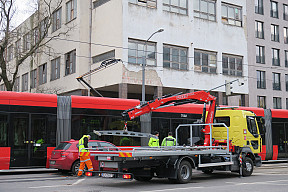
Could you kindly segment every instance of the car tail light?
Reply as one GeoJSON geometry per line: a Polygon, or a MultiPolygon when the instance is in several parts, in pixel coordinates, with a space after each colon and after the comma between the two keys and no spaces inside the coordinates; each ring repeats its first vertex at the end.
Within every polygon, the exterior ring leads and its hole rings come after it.
{"type": "Polygon", "coordinates": [[[133,177],[129,174],[124,174],[123,177],[123,179],[131,179],[133,177]]]}
{"type": "Polygon", "coordinates": [[[68,156],[69,153],[67,152],[61,152],[61,157],[65,157],[68,156]]]}

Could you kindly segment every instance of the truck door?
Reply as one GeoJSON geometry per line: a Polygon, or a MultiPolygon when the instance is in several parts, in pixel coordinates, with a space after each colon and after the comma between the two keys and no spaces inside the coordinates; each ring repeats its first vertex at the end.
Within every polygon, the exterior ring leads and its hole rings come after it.
{"type": "Polygon", "coordinates": [[[261,144],[261,139],[257,126],[255,117],[251,116],[247,116],[247,126],[248,130],[252,135],[252,137],[247,137],[247,145],[251,145],[252,146],[251,150],[255,153],[259,153],[260,152],[261,144]]]}

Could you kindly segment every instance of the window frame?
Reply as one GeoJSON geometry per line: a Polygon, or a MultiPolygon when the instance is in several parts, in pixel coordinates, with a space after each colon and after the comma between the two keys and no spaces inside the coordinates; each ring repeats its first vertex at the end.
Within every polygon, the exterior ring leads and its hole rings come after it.
{"type": "Polygon", "coordinates": [[[273,18],[279,18],[279,15],[278,2],[274,1],[271,1],[270,6],[271,4],[270,12],[270,16],[273,18]],[[276,6],[275,8],[276,8],[275,12],[273,9],[273,4],[277,5],[276,6]]]}
{"type": "Polygon", "coordinates": [[[134,4],[139,6],[143,6],[149,8],[157,8],[157,0],[129,0],[129,3],[134,4]]]}
{"type": "Polygon", "coordinates": [[[235,76],[242,77],[243,75],[243,56],[239,56],[226,54],[222,54],[222,74],[224,75],[235,76]],[[238,70],[236,64],[237,66],[237,59],[240,60],[241,60],[241,70],[238,70]],[[235,59],[234,68],[235,69],[231,68],[233,67],[233,63],[230,62],[230,59],[235,59]],[[225,60],[224,57],[227,57],[227,64],[226,64],[228,67],[223,66],[225,65],[224,60],[225,60]],[[238,73],[241,73],[241,75],[238,75],[238,73]],[[235,73],[236,74],[233,74],[233,70],[235,73]],[[227,73],[224,71],[227,70],[227,73]]]}
{"type": "Polygon", "coordinates": [[[288,44],[288,27],[284,27],[283,29],[284,43],[284,44],[288,44]]]}
{"type": "Polygon", "coordinates": [[[266,89],[266,71],[257,70],[256,72],[257,74],[257,89],[266,89]]]}
{"type": "Polygon", "coordinates": [[[30,76],[30,86],[32,89],[37,87],[37,69],[33,69],[32,71],[31,69],[30,76]]]}
{"type": "Polygon", "coordinates": [[[273,81],[273,85],[271,86],[273,86],[273,90],[276,90],[281,91],[281,74],[279,73],[272,72],[273,81]]]}
{"type": "Polygon", "coordinates": [[[216,22],[217,13],[216,8],[216,1],[210,0],[194,0],[194,4],[193,9],[194,7],[193,13],[194,11],[194,17],[216,22]],[[202,3],[207,3],[207,9],[206,11],[201,9],[202,8],[201,3],[204,4],[202,3]],[[214,11],[213,9],[214,14],[210,13],[211,9],[210,11],[210,5],[214,4],[212,5],[214,5],[214,11]],[[197,2],[198,4],[199,10],[194,9],[197,7],[197,2]],[[214,19],[211,19],[212,18],[214,19]]]}
{"type": "Polygon", "coordinates": [[[68,23],[77,18],[77,0],[71,0],[67,2],[66,3],[66,23],[68,23]]]}
{"type": "Polygon", "coordinates": [[[45,63],[43,64],[38,67],[39,75],[39,85],[43,85],[43,84],[47,83],[47,63],[45,63]]]}
{"type": "Polygon", "coordinates": [[[163,68],[167,68],[178,70],[182,70],[187,71],[189,70],[188,55],[188,49],[187,47],[183,47],[172,45],[163,44],[163,68]],[[164,49],[169,49],[169,60],[168,60],[164,57],[167,57],[167,53],[165,53],[164,49]],[[181,56],[181,52],[182,50],[182,53],[186,53],[186,56],[181,56]],[[173,54],[177,49],[178,55],[173,54]],[[185,58],[186,61],[182,62],[182,59],[180,58],[185,58]],[[169,67],[167,66],[168,62],[169,63],[169,67]],[[174,59],[177,58],[177,61],[174,59]],[[179,67],[174,67],[177,66],[179,67]],[[181,67],[184,66],[186,67],[181,67]]]}
{"type": "Polygon", "coordinates": [[[62,24],[62,7],[58,8],[60,9],[55,10],[52,14],[52,32],[54,32],[61,28],[62,24]]]}
{"type": "Polygon", "coordinates": [[[71,75],[72,74],[76,72],[76,59],[77,61],[76,54],[76,49],[73,50],[65,54],[65,76],[71,75]]]}
{"type": "Polygon", "coordinates": [[[263,0],[255,0],[255,13],[258,14],[264,15],[264,13],[263,0]]]}
{"type": "Polygon", "coordinates": [[[128,62],[129,64],[138,65],[142,65],[143,61],[143,56],[145,57],[145,61],[144,61],[147,67],[148,66],[155,67],[157,64],[157,45],[155,42],[151,42],[149,41],[145,43],[145,41],[138,40],[132,39],[128,39],[128,62]],[[146,45],[146,58],[144,55],[144,51],[146,45]],[[148,51],[151,50],[153,51],[148,51]]]}
{"type": "Polygon", "coordinates": [[[255,37],[260,39],[264,39],[264,22],[260,21],[255,21],[255,37]],[[260,29],[262,30],[259,30],[260,29]]]}
{"type": "Polygon", "coordinates": [[[178,2],[178,4],[177,5],[173,5],[171,1],[173,0],[164,0],[162,1],[162,5],[163,11],[165,11],[171,13],[179,14],[180,15],[184,15],[188,16],[188,9],[189,5],[188,4],[188,0],[183,0],[184,1],[186,2],[186,7],[181,7],[181,2],[182,0],[177,0],[178,2]],[[175,11],[173,10],[177,10],[177,12],[175,11]],[[180,12],[183,11],[185,12],[180,12]]]}
{"type": "Polygon", "coordinates": [[[28,72],[22,75],[22,90],[21,88],[22,92],[28,91],[28,72]]]}
{"type": "Polygon", "coordinates": [[[288,21],[288,5],[287,4],[283,4],[283,19],[287,21],[288,21]]]}
{"type": "Polygon", "coordinates": [[[265,64],[265,48],[264,46],[256,45],[256,63],[265,64]]]}
{"type": "Polygon", "coordinates": [[[271,59],[272,57],[272,66],[280,66],[280,50],[275,48],[270,49],[272,50],[271,59]]]}
{"type": "Polygon", "coordinates": [[[271,41],[278,42],[279,42],[279,25],[271,24],[271,41]]]}
{"type": "Polygon", "coordinates": [[[61,63],[61,57],[58,57],[52,60],[51,61],[51,68],[50,81],[52,81],[56,80],[60,78],[60,73],[61,73],[60,69],[61,63]]]}
{"type": "Polygon", "coordinates": [[[242,7],[235,5],[227,4],[222,2],[221,5],[221,19],[223,24],[228,25],[240,27],[244,26],[243,25],[243,16],[242,7]],[[236,9],[239,10],[239,14],[238,12],[240,18],[237,19],[236,14],[236,9]],[[232,9],[233,9],[233,18],[228,14],[232,14],[228,11],[232,9]],[[227,12],[225,13],[225,8],[226,10],[227,8],[227,12]],[[232,22],[233,20],[234,24],[232,22]],[[227,14],[225,15],[223,14],[227,14]]]}
{"type": "Polygon", "coordinates": [[[281,99],[282,101],[281,97],[273,97],[273,109],[282,109],[282,102],[281,99]]]}
{"type": "Polygon", "coordinates": [[[204,50],[199,50],[195,49],[194,52],[194,71],[207,73],[212,74],[217,74],[217,52],[208,51],[204,50]],[[204,57],[203,59],[204,54],[207,54],[207,65],[203,65],[204,57]],[[195,64],[198,63],[196,60],[197,59],[196,54],[196,53],[198,54],[199,53],[200,55],[199,60],[199,64],[201,65],[195,64]],[[211,57],[215,57],[214,65],[215,67],[212,66],[213,64],[214,63],[210,61],[213,61],[211,57]],[[206,69],[207,67],[207,71],[206,69]]]}
{"type": "Polygon", "coordinates": [[[266,109],[266,96],[257,96],[257,106],[258,108],[262,108],[266,109]]]}

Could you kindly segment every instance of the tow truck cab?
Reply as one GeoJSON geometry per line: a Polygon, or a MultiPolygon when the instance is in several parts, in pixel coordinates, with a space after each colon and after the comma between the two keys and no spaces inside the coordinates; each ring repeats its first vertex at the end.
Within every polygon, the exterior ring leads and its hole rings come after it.
{"type": "MultiPolygon", "coordinates": [[[[263,118],[255,116],[254,112],[242,110],[216,110],[215,121],[217,123],[225,123],[226,126],[229,127],[229,139],[232,145],[232,146],[236,146],[241,148],[245,147],[249,147],[254,154],[259,154],[262,150],[262,140],[261,136],[265,131],[264,125],[263,118]]],[[[226,140],[227,136],[227,131],[225,127],[220,125],[215,125],[212,129],[212,134],[214,139],[219,141],[226,140]]]]}

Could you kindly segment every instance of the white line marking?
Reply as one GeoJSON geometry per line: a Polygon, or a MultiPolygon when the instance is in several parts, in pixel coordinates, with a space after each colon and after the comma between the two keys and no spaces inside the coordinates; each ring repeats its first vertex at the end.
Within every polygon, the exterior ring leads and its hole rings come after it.
{"type": "Polygon", "coordinates": [[[29,188],[37,189],[38,188],[45,188],[60,187],[64,187],[76,185],[80,183],[86,179],[84,178],[82,179],[80,179],[76,181],[76,182],[72,184],[58,185],[48,186],[44,186],[30,187],[29,188]]]}
{"type": "Polygon", "coordinates": [[[182,190],[191,189],[195,189],[204,188],[202,187],[188,187],[186,188],[181,188],[167,189],[156,190],[142,191],[139,192],[156,192],[169,191],[173,191],[177,190],[175,191],[182,190]]]}
{"type": "Polygon", "coordinates": [[[28,178],[30,179],[16,179],[6,180],[2,180],[0,181],[10,182],[17,181],[15,182],[27,181],[40,180],[38,179],[49,180],[55,180],[60,178],[30,178],[32,179],[28,178]]]}

